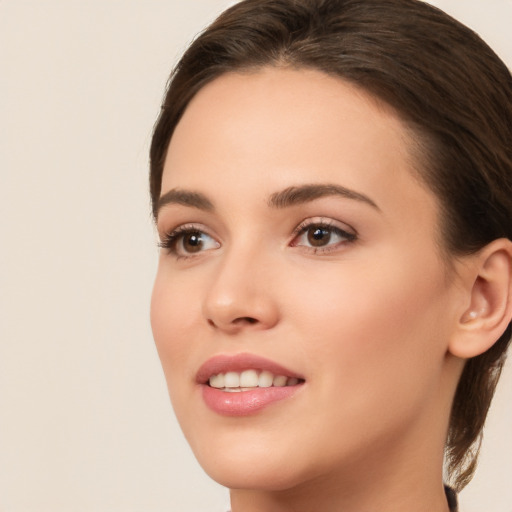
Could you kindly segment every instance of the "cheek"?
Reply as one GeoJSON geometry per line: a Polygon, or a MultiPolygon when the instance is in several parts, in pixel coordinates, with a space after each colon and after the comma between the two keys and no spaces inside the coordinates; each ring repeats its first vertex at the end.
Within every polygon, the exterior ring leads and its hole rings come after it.
{"type": "Polygon", "coordinates": [[[404,263],[394,265],[393,271],[384,272],[369,265],[352,265],[349,271],[331,272],[329,276],[318,276],[315,283],[308,283],[309,293],[296,295],[296,309],[293,314],[300,319],[301,349],[308,352],[312,374],[324,383],[326,390],[335,388],[349,390],[357,383],[357,388],[376,395],[392,390],[421,392],[428,387],[427,382],[439,377],[446,348],[449,323],[443,322],[443,318],[449,318],[449,294],[438,266],[433,266],[434,271],[421,273],[404,263]]]}
{"type": "Polygon", "coordinates": [[[313,294],[296,294],[296,310],[298,341],[295,349],[306,354],[311,387],[315,392],[315,413],[307,415],[311,432],[323,432],[328,440],[328,449],[334,458],[343,452],[348,458],[364,452],[360,442],[376,446],[385,439],[392,443],[404,436],[408,429],[423,417],[438,397],[445,352],[444,343],[448,330],[440,318],[447,306],[448,297],[442,282],[437,275],[423,276],[405,270],[386,276],[378,272],[367,272],[360,273],[354,269],[335,280],[333,272],[328,280],[317,279],[313,294]]]}
{"type": "Polygon", "coordinates": [[[154,285],[151,300],[151,325],[156,346],[170,391],[172,387],[171,382],[175,379],[182,378],[184,372],[188,372],[187,361],[190,354],[190,346],[187,342],[194,330],[194,324],[193,319],[197,316],[192,312],[197,306],[197,298],[194,302],[194,293],[185,293],[178,280],[168,276],[164,269],[159,268],[154,285]]]}

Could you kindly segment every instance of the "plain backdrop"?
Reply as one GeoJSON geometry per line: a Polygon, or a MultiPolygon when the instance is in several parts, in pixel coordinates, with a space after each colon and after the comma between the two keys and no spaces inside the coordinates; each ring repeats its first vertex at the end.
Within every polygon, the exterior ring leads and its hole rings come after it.
{"type": "MultiPolygon", "coordinates": [[[[0,512],[224,512],[228,507],[227,492],[202,473],[185,442],[172,413],[149,326],[149,298],[157,260],[156,238],[151,221],[147,182],[148,143],[170,69],[193,36],[231,2],[222,0],[0,0],[0,485],[0,512]]],[[[462,512],[512,512],[512,368],[507,367],[489,419],[478,474],[462,496],[462,512]]],[[[440,0],[433,2],[477,30],[508,63],[512,66],[512,0],[440,0]]]]}

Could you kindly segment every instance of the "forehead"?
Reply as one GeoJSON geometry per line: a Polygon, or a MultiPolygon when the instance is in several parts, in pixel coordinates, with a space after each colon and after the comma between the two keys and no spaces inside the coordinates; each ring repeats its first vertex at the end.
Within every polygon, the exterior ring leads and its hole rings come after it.
{"type": "Polygon", "coordinates": [[[250,201],[257,191],[267,195],[288,186],[319,181],[339,184],[363,192],[385,208],[401,203],[406,208],[422,202],[435,210],[435,197],[415,178],[412,137],[406,126],[392,111],[365,92],[346,82],[318,71],[275,68],[265,68],[257,71],[225,74],[201,89],[188,106],[172,137],[164,169],[162,193],[176,187],[205,191],[232,201],[233,192],[242,200],[250,201]]]}

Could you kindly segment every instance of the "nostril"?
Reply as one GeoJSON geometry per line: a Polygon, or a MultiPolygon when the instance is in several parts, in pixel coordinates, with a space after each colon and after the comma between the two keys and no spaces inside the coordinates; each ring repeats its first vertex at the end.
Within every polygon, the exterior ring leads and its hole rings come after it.
{"type": "MultiPolygon", "coordinates": [[[[258,323],[258,320],[254,318],[250,317],[239,317],[232,320],[231,324],[235,325],[246,324],[253,324],[258,323]]],[[[218,325],[211,319],[206,320],[210,326],[215,327],[218,325]]]]}
{"type": "Polygon", "coordinates": [[[246,316],[248,317],[236,317],[232,319],[225,321],[221,318],[218,319],[214,318],[207,318],[206,320],[209,327],[216,329],[224,330],[227,332],[237,332],[245,327],[256,325],[260,325],[261,321],[256,318],[246,316]]]}
{"type": "Polygon", "coordinates": [[[258,322],[258,320],[254,318],[250,317],[239,317],[241,318],[236,318],[233,323],[240,324],[238,323],[243,323],[254,324],[258,322]]]}

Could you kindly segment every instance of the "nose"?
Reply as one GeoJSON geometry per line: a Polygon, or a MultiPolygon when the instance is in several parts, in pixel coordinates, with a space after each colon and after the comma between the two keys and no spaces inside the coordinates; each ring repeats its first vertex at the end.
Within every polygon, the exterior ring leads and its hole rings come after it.
{"type": "Polygon", "coordinates": [[[213,329],[229,334],[235,334],[241,331],[250,330],[263,330],[273,328],[279,322],[279,311],[273,286],[272,265],[260,258],[250,257],[247,252],[238,254],[233,251],[230,255],[226,256],[212,272],[211,280],[204,298],[203,307],[203,315],[207,322],[213,329]]]}

